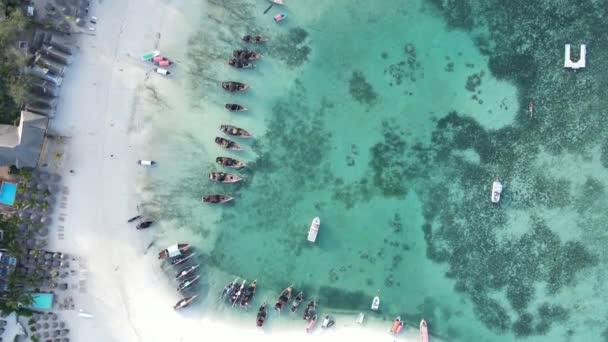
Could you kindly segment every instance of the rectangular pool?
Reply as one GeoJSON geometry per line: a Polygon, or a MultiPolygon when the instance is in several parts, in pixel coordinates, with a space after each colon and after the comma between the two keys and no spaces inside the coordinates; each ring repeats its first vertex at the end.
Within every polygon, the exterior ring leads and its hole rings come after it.
{"type": "Polygon", "coordinates": [[[16,193],[17,185],[14,183],[3,181],[0,187],[0,203],[12,206],[14,202],[16,193]]]}

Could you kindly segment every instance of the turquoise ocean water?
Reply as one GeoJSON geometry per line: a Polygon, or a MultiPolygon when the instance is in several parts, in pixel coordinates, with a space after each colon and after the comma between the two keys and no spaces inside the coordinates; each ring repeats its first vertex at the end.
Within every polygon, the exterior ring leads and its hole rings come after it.
{"type": "MultiPolygon", "coordinates": [[[[288,284],[305,291],[306,298],[315,297],[324,311],[367,312],[374,295],[382,297],[381,312],[369,316],[389,320],[400,314],[411,327],[425,317],[433,334],[449,341],[608,341],[606,298],[606,240],[608,157],[605,87],[606,54],[605,8],[589,0],[567,6],[540,2],[396,0],[377,2],[351,0],[291,2],[264,15],[265,1],[208,1],[199,12],[187,13],[188,21],[174,24],[188,34],[161,42],[162,50],[179,61],[175,79],[143,90],[148,103],[141,106],[155,129],[148,151],[161,165],[147,177],[143,193],[145,209],[163,219],[153,236],[157,248],[176,241],[194,243],[206,276],[199,290],[207,299],[192,310],[233,315],[232,311],[217,301],[218,290],[235,277],[259,280],[255,306],[265,299],[272,303],[288,284]],[[232,70],[224,63],[233,48],[245,47],[238,37],[247,32],[259,32],[271,39],[265,46],[249,46],[265,55],[254,70],[232,70]],[[242,185],[213,185],[206,177],[218,155],[233,156],[248,163],[242,185]],[[245,150],[229,153],[212,143],[221,123],[233,124],[251,131],[255,139],[239,141],[245,150]],[[576,73],[563,69],[563,43],[589,43],[588,68],[576,73]],[[201,205],[201,195],[218,192],[236,196],[233,203],[222,206],[201,205]],[[244,81],[253,88],[244,94],[227,94],[217,85],[220,80],[244,81]],[[489,202],[491,183],[498,176],[506,186],[500,206],[489,202]],[[316,244],[306,243],[310,220],[317,215],[322,223],[316,244]],[[229,113],[222,107],[225,102],[238,102],[251,109],[245,113],[229,113]],[[271,16],[282,10],[289,15],[285,22],[274,24],[271,16]],[[536,104],[534,114],[527,111],[530,99],[536,104]]],[[[238,313],[253,323],[253,313],[238,313]]]]}

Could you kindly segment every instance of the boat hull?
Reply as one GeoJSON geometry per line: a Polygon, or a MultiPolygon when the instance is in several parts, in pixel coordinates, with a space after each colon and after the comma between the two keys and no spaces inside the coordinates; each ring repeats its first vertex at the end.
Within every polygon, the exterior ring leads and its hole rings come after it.
{"type": "Polygon", "coordinates": [[[209,174],[209,178],[210,180],[222,183],[236,183],[242,180],[242,178],[237,175],[229,173],[219,172],[210,172],[209,174]],[[223,179],[218,178],[219,176],[220,178],[223,173],[223,179]]]}
{"type": "Polygon", "coordinates": [[[213,195],[203,196],[202,201],[204,203],[217,204],[226,203],[232,201],[234,198],[230,196],[224,195],[219,195],[217,196],[221,196],[218,201],[217,199],[210,197],[215,195],[213,195]]]}
{"type": "Polygon", "coordinates": [[[426,322],[423,318],[420,323],[420,330],[421,342],[428,342],[428,327],[426,322]]]}
{"type": "Polygon", "coordinates": [[[503,188],[502,184],[498,181],[494,181],[492,185],[491,199],[492,203],[499,203],[501,196],[501,195],[503,188]]]}
{"type": "Polygon", "coordinates": [[[318,232],[320,225],[320,218],[316,216],[313,220],[309,229],[307,240],[310,242],[315,242],[318,234],[318,232]]]}

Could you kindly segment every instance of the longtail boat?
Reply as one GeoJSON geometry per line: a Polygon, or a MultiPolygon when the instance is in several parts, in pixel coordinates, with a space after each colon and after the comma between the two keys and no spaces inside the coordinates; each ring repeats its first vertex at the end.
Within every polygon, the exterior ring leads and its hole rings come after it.
{"type": "Polygon", "coordinates": [[[421,342],[428,342],[428,328],[427,323],[423,318],[420,322],[420,330],[421,342]]]}
{"type": "Polygon", "coordinates": [[[229,111],[233,112],[237,112],[246,111],[247,109],[247,108],[241,105],[232,103],[227,103],[226,105],[225,103],[225,108],[229,111]]]}
{"type": "Polygon", "coordinates": [[[237,143],[227,139],[219,137],[216,137],[214,142],[224,148],[234,150],[241,150],[241,148],[237,143]]]}
{"type": "Polygon", "coordinates": [[[268,41],[268,38],[264,37],[260,35],[252,35],[249,34],[242,36],[241,39],[243,42],[255,44],[259,44],[264,43],[268,41]]]}
{"type": "Polygon", "coordinates": [[[220,156],[216,158],[216,163],[217,163],[224,166],[231,167],[236,169],[240,169],[246,166],[245,163],[233,158],[220,156]]]}
{"type": "Polygon", "coordinates": [[[238,92],[247,90],[250,87],[246,84],[241,82],[231,81],[223,81],[225,82],[221,82],[221,84],[222,88],[228,91],[233,92],[238,92]]]}
{"type": "Polygon", "coordinates": [[[304,311],[303,318],[303,320],[310,320],[315,314],[316,316],[316,302],[313,298],[313,300],[311,300],[307,306],[304,311]]]}
{"type": "Polygon", "coordinates": [[[209,172],[209,179],[213,181],[224,183],[236,183],[242,180],[243,179],[239,176],[234,174],[216,171],[211,171],[213,172],[209,172]]]}
{"type": "Polygon", "coordinates": [[[173,258],[170,263],[173,265],[179,265],[185,262],[194,256],[197,253],[192,253],[184,256],[173,258]]]}
{"type": "Polygon", "coordinates": [[[247,131],[241,128],[239,128],[235,126],[229,125],[224,125],[224,124],[220,126],[220,131],[228,135],[235,136],[243,138],[250,138],[251,134],[247,131]]]}
{"type": "Polygon", "coordinates": [[[239,49],[235,49],[234,51],[233,49],[233,57],[242,60],[250,61],[254,61],[259,59],[263,56],[261,54],[256,52],[245,49],[243,50],[239,49]]]}
{"type": "Polygon", "coordinates": [[[291,296],[292,292],[292,288],[288,287],[282,291],[277,301],[274,306],[275,310],[280,312],[283,307],[289,300],[291,296]]]}
{"type": "Polygon", "coordinates": [[[292,312],[296,312],[300,304],[303,299],[303,293],[301,290],[296,296],[293,302],[292,303],[290,310],[292,312]]]}
{"type": "Polygon", "coordinates": [[[176,279],[178,279],[186,277],[193,273],[200,265],[196,264],[198,265],[189,266],[183,269],[176,275],[176,279]]]}
{"type": "Polygon", "coordinates": [[[195,295],[193,296],[185,297],[180,300],[175,304],[174,309],[177,310],[184,308],[190,305],[198,296],[199,295],[195,295]]]}
{"type": "Polygon", "coordinates": [[[231,293],[233,288],[237,282],[239,278],[237,277],[231,282],[226,285],[223,290],[220,299],[230,298],[231,293]]]}
{"type": "Polygon", "coordinates": [[[256,320],[256,324],[258,327],[262,327],[266,318],[267,313],[266,312],[266,303],[264,302],[259,308],[257,313],[256,320]]]}
{"type": "Polygon", "coordinates": [[[209,195],[203,196],[202,201],[204,203],[210,203],[214,204],[219,203],[225,203],[230,201],[233,200],[233,197],[227,195],[219,194],[213,194],[209,195]]]}
{"type": "Polygon", "coordinates": [[[234,307],[244,293],[245,283],[246,285],[246,280],[243,280],[240,286],[237,291],[232,294],[231,301],[233,307],[234,307]]]}
{"type": "Polygon", "coordinates": [[[227,64],[235,68],[240,69],[249,69],[254,67],[254,65],[253,64],[246,61],[243,61],[236,58],[230,58],[227,60],[227,64]]]}
{"type": "Polygon", "coordinates": [[[185,280],[177,286],[177,291],[180,292],[184,290],[187,289],[193,285],[199,280],[200,276],[201,275],[195,275],[197,276],[185,280]]]}
{"type": "Polygon", "coordinates": [[[168,247],[160,252],[159,251],[158,259],[162,259],[170,257],[176,257],[181,255],[185,252],[191,247],[190,244],[184,243],[179,243],[181,244],[176,244],[168,247]]]}
{"type": "Polygon", "coordinates": [[[255,294],[255,292],[257,284],[257,280],[254,280],[247,288],[244,293],[242,297],[240,305],[243,307],[247,307],[247,306],[255,294]]]}

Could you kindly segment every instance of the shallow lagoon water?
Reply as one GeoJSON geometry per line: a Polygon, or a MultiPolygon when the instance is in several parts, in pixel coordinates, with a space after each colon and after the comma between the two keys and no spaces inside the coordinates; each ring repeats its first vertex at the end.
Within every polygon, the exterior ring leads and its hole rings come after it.
{"type": "MultiPolygon", "coordinates": [[[[532,75],[518,76],[519,54],[512,56],[512,69],[496,54],[506,47],[496,42],[497,22],[517,28],[525,13],[501,22],[508,9],[498,8],[493,19],[483,6],[461,1],[442,9],[434,1],[384,1],[381,6],[370,1],[289,3],[287,21],[274,24],[264,2],[208,1],[205,15],[190,14],[188,40],[165,47],[181,61],[176,79],[156,86],[166,90],[147,107],[157,131],[149,149],[160,163],[143,190],[147,209],[164,218],[155,241],[158,246],[178,240],[195,242],[208,276],[200,291],[207,295],[204,311],[229,312],[217,299],[217,290],[236,276],[259,280],[259,290],[254,306],[263,300],[273,301],[282,288],[292,284],[318,300],[323,310],[366,311],[375,295],[382,297],[381,312],[369,315],[390,320],[398,313],[412,326],[425,317],[433,334],[450,341],[570,341],[597,340],[603,334],[606,312],[597,299],[605,298],[604,224],[608,205],[604,189],[608,181],[605,140],[607,124],[596,112],[602,107],[598,87],[603,81],[592,73],[603,64],[599,61],[579,74],[563,70],[559,64],[563,47],[557,44],[547,56],[520,49],[543,68],[532,75]],[[272,39],[265,47],[252,46],[264,54],[254,70],[234,71],[224,64],[232,49],[241,46],[239,36],[248,31],[259,31],[272,39]],[[241,173],[246,181],[238,185],[212,185],[207,178],[216,155],[230,155],[246,161],[250,167],[241,173]],[[245,151],[225,152],[212,143],[221,123],[235,124],[255,134],[253,141],[241,141],[245,151]],[[569,97],[566,83],[587,85],[583,95],[590,97],[587,106],[552,105],[569,97]],[[234,203],[224,206],[204,206],[199,197],[212,191],[235,195],[234,203]],[[227,94],[217,87],[219,80],[241,80],[253,86],[246,94],[227,94]],[[500,176],[506,186],[500,206],[489,202],[491,181],[500,176]],[[321,216],[321,227],[316,244],[305,242],[312,217],[321,216]],[[222,108],[225,102],[240,102],[251,110],[242,114],[229,113],[222,108]],[[538,105],[533,116],[526,111],[529,98],[538,105]],[[469,17],[488,20],[488,25],[470,23],[469,17]]],[[[509,35],[523,35],[515,28],[509,35]]]]}

